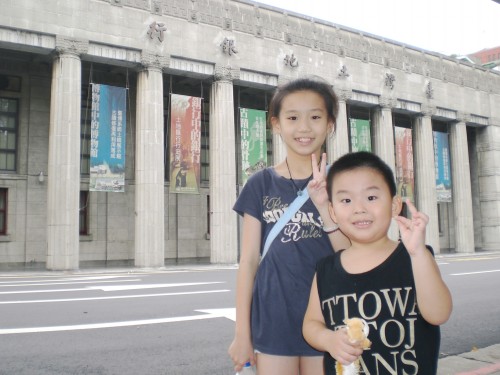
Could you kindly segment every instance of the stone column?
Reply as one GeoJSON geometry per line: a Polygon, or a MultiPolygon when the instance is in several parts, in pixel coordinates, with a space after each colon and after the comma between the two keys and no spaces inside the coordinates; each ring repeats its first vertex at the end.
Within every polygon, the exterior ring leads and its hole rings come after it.
{"type": "Polygon", "coordinates": [[[211,214],[210,227],[211,239],[210,243],[211,249],[211,263],[236,263],[238,250],[237,241],[237,215],[232,209],[236,199],[236,189],[235,134],[233,88],[232,81],[236,72],[228,66],[216,65],[214,79],[211,89],[210,102],[210,197],[211,206],[210,210],[211,214]]]}
{"type": "Polygon", "coordinates": [[[500,138],[500,118],[490,118],[488,126],[477,130],[478,169],[480,209],[481,215],[481,224],[483,244],[482,249],[490,251],[499,251],[500,247],[500,150],[498,146],[498,141],[500,138]]]}
{"type": "Polygon", "coordinates": [[[424,108],[422,115],[416,118],[414,124],[413,134],[415,181],[415,190],[416,206],[419,211],[423,212],[429,216],[429,221],[426,232],[426,243],[432,246],[436,254],[440,252],[436,188],[435,166],[434,161],[433,131],[431,118],[432,108],[424,108]]]}
{"type": "Polygon", "coordinates": [[[274,165],[275,165],[285,159],[285,158],[287,154],[285,145],[281,138],[280,134],[275,134],[273,130],[273,139],[272,137],[273,143],[273,161],[274,165]]]}
{"type": "Polygon", "coordinates": [[[164,131],[163,108],[163,80],[162,69],[166,64],[166,58],[161,56],[143,52],[141,57],[143,69],[138,73],[137,84],[136,117],[135,204],[135,267],[160,267],[164,265],[164,245],[165,241],[164,234],[164,183],[165,179],[164,164],[164,131]]]}
{"type": "Polygon", "coordinates": [[[376,108],[374,112],[372,127],[373,151],[387,163],[395,174],[395,149],[394,130],[392,120],[392,103],[390,99],[382,97],[380,97],[379,100],[380,107],[376,108]]]}
{"type": "Polygon", "coordinates": [[[451,126],[449,140],[450,146],[452,185],[452,192],[454,212],[455,232],[455,251],[461,253],[469,253],[474,252],[474,234],[471,185],[467,135],[465,120],[463,117],[459,122],[451,126]]]}
{"type": "Polygon", "coordinates": [[[339,101],[339,110],[337,118],[337,122],[335,128],[335,133],[330,140],[327,136],[327,151],[328,163],[332,163],[341,156],[349,152],[348,122],[347,113],[347,102],[352,96],[352,91],[339,89],[341,90],[335,90],[339,101]]]}
{"type": "Polygon", "coordinates": [[[80,55],[88,51],[88,42],[60,38],[56,38],[56,56],[53,62],[52,73],[48,165],[47,188],[47,258],[46,267],[50,270],[68,270],[79,269],[79,208],[80,174],[81,70],[80,55]]]}
{"type": "MultiPolygon", "coordinates": [[[[273,164],[275,165],[282,161],[286,158],[287,154],[286,146],[283,141],[280,134],[276,134],[274,131],[274,128],[272,128],[273,135],[272,140],[272,146],[273,164]]],[[[290,81],[289,77],[280,75],[278,78],[278,87],[285,84],[290,81]]]]}
{"type": "MultiPolygon", "coordinates": [[[[395,176],[395,149],[394,130],[392,120],[392,113],[391,109],[393,106],[392,100],[386,97],[379,97],[379,107],[374,110],[372,126],[373,151],[376,154],[389,165],[395,176]]],[[[398,227],[396,223],[392,222],[389,232],[389,237],[396,241],[399,237],[398,227]]]]}

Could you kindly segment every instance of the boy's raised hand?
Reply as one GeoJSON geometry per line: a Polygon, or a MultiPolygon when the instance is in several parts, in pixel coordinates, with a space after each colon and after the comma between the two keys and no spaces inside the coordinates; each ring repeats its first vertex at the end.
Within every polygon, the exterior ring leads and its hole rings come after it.
{"type": "Polygon", "coordinates": [[[401,235],[402,241],[410,255],[416,255],[421,251],[425,251],[425,234],[426,228],[429,218],[426,214],[419,212],[409,199],[407,199],[406,203],[409,209],[411,216],[411,220],[402,216],[398,216],[394,219],[397,221],[401,235]]]}
{"type": "Polygon", "coordinates": [[[322,153],[321,162],[319,165],[315,154],[311,154],[311,159],[313,176],[312,180],[309,182],[307,187],[309,195],[312,201],[316,207],[320,207],[328,204],[328,194],[326,188],[326,170],[327,172],[326,163],[326,153],[322,153]]]}

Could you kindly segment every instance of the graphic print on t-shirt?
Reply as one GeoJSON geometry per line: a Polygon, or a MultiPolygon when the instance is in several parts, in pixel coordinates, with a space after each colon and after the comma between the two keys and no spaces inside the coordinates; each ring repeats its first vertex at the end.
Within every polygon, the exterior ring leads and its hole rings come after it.
{"type": "MultiPolygon", "coordinates": [[[[334,330],[340,329],[344,324],[344,319],[356,317],[364,319],[369,325],[369,339],[372,343],[371,348],[363,352],[360,362],[360,374],[367,375],[426,374],[436,374],[439,350],[440,334],[439,326],[435,326],[425,321],[418,308],[410,256],[403,245],[399,244],[391,256],[378,266],[367,272],[356,274],[348,273],[342,266],[341,251],[320,261],[317,270],[317,282],[322,311],[326,326],[334,330]]],[[[335,360],[327,354],[325,360],[326,374],[334,374],[335,360]]]]}
{"type": "MultiPolygon", "coordinates": [[[[297,241],[308,238],[317,238],[322,237],[322,222],[320,216],[314,217],[314,212],[305,212],[300,209],[296,213],[285,226],[282,232],[281,242],[286,243],[292,241],[297,241]]],[[[289,204],[287,203],[283,203],[281,197],[277,197],[263,196],[263,220],[267,223],[276,223],[288,208],[289,204]]]]}
{"type": "MultiPolygon", "coordinates": [[[[397,362],[405,365],[408,371],[408,366],[418,370],[414,351],[415,339],[414,331],[417,318],[416,303],[412,287],[401,288],[383,289],[379,291],[368,291],[358,296],[354,294],[339,295],[322,301],[322,307],[329,319],[326,323],[330,326],[335,326],[337,330],[345,326],[342,323],[345,318],[359,317],[367,321],[370,328],[370,340],[381,343],[390,351],[390,357],[385,359],[382,353],[375,352],[367,353],[377,363],[377,367],[384,367],[393,371],[398,368],[397,362]],[[342,320],[336,321],[336,317],[343,317],[342,320]],[[356,307],[349,311],[349,306],[353,307],[353,303],[356,307]],[[384,320],[379,319],[385,315],[384,320]],[[390,312],[387,316],[385,312],[390,312]]],[[[361,356],[360,364],[364,374],[370,374],[361,356]]]]}

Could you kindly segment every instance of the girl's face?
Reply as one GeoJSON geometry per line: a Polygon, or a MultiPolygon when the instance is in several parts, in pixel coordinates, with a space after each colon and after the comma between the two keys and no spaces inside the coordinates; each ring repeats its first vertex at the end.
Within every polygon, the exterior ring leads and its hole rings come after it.
{"type": "Polygon", "coordinates": [[[401,201],[399,197],[392,197],[386,182],[380,173],[371,168],[362,167],[353,170],[342,172],[334,177],[332,188],[332,202],[330,208],[330,214],[345,235],[350,238],[353,243],[372,243],[382,239],[386,239],[388,230],[393,216],[398,214],[401,208],[401,201]]]}
{"type": "Polygon", "coordinates": [[[304,156],[309,156],[313,153],[319,153],[328,133],[332,130],[333,124],[329,119],[324,100],[320,95],[312,91],[305,90],[292,93],[286,96],[283,100],[279,117],[273,117],[271,121],[276,133],[280,134],[284,143],[286,144],[288,156],[292,153],[304,156]]]}

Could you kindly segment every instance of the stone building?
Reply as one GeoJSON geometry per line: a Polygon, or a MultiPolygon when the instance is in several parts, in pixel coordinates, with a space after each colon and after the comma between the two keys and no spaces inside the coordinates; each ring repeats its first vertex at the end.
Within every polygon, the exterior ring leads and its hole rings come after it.
{"type": "MultiPolygon", "coordinates": [[[[304,75],[320,76],[331,83],[341,99],[336,135],[326,145],[330,161],[352,150],[349,120],[354,118],[370,120],[371,148],[395,169],[395,126],[411,129],[413,136],[413,158],[416,205],[430,216],[427,239],[437,252],[448,250],[467,253],[482,250],[500,250],[500,74],[477,66],[330,23],[245,0],[74,0],[70,1],[0,0],[0,268],[42,268],[64,270],[97,265],[134,265],[138,267],[159,267],[166,263],[205,261],[216,263],[236,263],[238,255],[238,218],[231,210],[241,184],[238,107],[265,109],[276,85],[304,75]],[[89,86],[96,83],[127,87],[125,193],[89,192],[89,86]],[[167,127],[171,93],[202,97],[201,194],[171,194],[166,169],[169,132],[167,127]],[[437,202],[436,190],[433,130],[448,133],[452,184],[452,202],[437,202]]],[[[270,136],[271,161],[285,157],[279,138],[270,136]]]]}

